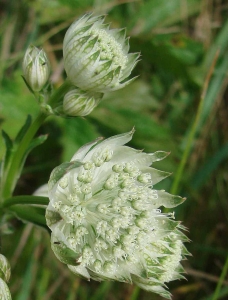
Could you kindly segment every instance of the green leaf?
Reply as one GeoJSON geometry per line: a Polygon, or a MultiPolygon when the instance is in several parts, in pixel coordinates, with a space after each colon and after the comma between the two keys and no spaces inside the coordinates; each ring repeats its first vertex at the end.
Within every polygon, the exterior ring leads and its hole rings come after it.
{"type": "Polygon", "coordinates": [[[20,291],[17,296],[16,300],[20,300],[29,299],[29,296],[32,288],[33,280],[33,276],[35,260],[35,256],[32,255],[28,261],[28,262],[27,266],[26,266],[21,279],[22,279],[22,283],[20,291]]]}
{"type": "Polygon", "coordinates": [[[30,126],[32,122],[32,118],[31,115],[28,115],[24,125],[22,127],[18,133],[15,139],[15,144],[19,144],[22,139],[26,133],[30,126]]]}
{"type": "MultiPolygon", "coordinates": [[[[134,25],[137,26],[137,31],[144,32],[149,32],[152,28],[169,26],[184,20],[183,19],[187,16],[181,12],[181,8],[183,5],[182,0],[174,0],[170,1],[164,0],[154,0],[152,1],[144,1],[143,4],[139,7],[139,11],[133,17],[133,21],[137,21],[135,22],[139,23],[134,25]]],[[[188,13],[188,16],[192,15],[201,10],[200,1],[196,0],[190,0],[186,2],[186,9],[188,13]]]]}
{"type": "Polygon", "coordinates": [[[3,207],[9,207],[13,205],[24,204],[44,205],[48,205],[49,203],[49,198],[47,197],[39,196],[27,195],[23,195],[21,196],[16,196],[9,198],[4,201],[3,207]]]}
{"type": "Polygon", "coordinates": [[[42,227],[46,229],[48,229],[46,225],[45,213],[46,209],[45,208],[28,206],[22,204],[18,205],[14,205],[6,209],[9,211],[15,214],[17,218],[21,220],[26,222],[30,222],[34,224],[42,227]]]}
{"type": "Polygon", "coordinates": [[[223,147],[216,152],[213,156],[209,158],[209,160],[205,163],[203,165],[200,169],[198,169],[192,181],[191,185],[195,190],[200,188],[208,179],[211,174],[216,170],[223,161],[225,162],[227,160],[228,154],[228,143],[226,143],[223,147]]]}
{"type": "Polygon", "coordinates": [[[10,160],[11,155],[13,147],[13,143],[8,134],[3,130],[2,131],[2,135],[6,148],[5,154],[3,158],[3,163],[1,167],[5,169],[6,169],[8,164],[10,160]]]}
{"type": "Polygon", "coordinates": [[[45,142],[48,136],[47,134],[45,135],[41,135],[38,137],[33,139],[30,144],[28,148],[27,149],[26,154],[25,152],[26,158],[27,156],[35,147],[39,146],[45,142]]]}

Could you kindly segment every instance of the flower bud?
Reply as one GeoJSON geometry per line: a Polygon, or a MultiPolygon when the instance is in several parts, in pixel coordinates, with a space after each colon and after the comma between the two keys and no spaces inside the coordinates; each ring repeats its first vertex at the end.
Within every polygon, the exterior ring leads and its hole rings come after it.
{"type": "Polygon", "coordinates": [[[12,299],[11,296],[9,289],[6,283],[7,281],[8,283],[11,274],[10,265],[7,259],[1,253],[0,255],[0,299],[5,300],[10,300],[12,299]]]}
{"type": "Polygon", "coordinates": [[[5,300],[12,300],[10,292],[8,287],[6,283],[0,278],[0,299],[5,300]]]}
{"type": "Polygon", "coordinates": [[[30,88],[35,92],[39,92],[44,86],[46,84],[49,77],[50,71],[50,66],[49,61],[43,49],[39,49],[32,45],[27,48],[24,58],[22,66],[23,70],[23,74],[26,81],[30,88]]]}
{"type": "Polygon", "coordinates": [[[94,93],[84,92],[79,89],[74,89],[70,91],[64,96],[63,105],[63,113],[69,116],[85,116],[91,113],[92,111],[98,104],[101,100],[103,95],[102,93],[94,93]]]}
{"type": "Polygon", "coordinates": [[[129,43],[128,38],[125,37],[125,29],[109,29],[109,24],[103,24],[104,20],[104,16],[92,16],[91,14],[87,14],[72,24],[66,33],[63,44],[63,48],[64,66],[68,77],[72,84],[83,90],[88,90],[102,93],[119,89],[129,84],[132,80],[125,81],[138,61],[139,53],[128,53],[129,49],[129,43]]]}
{"type": "Polygon", "coordinates": [[[11,274],[10,265],[7,259],[1,254],[0,255],[0,279],[1,277],[4,281],[8,282],[11,274]]]}

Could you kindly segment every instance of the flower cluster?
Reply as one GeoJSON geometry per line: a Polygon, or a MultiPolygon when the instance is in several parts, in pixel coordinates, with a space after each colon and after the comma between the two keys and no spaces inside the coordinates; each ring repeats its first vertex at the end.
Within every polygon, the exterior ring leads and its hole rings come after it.
{"type": "MultiPolygon", "coordinates": [[[[68,77],[60,91],[55,94],[50,103],[48,98],[45,94],[44,101],[39,99],[42,109],[49,113],[66,116],[86,116],[99,104],[105,92],[116,90],[122,88],[128,84],[135,78],[128,80],[127,79],[138,60],[139,54],[135,53],[129,54],[129,39],[127,38],[125,29],[109,29],[109,25],[103,23],[105,18],[104,16],[93,16],[90,14],[86,14],[70,26],[66,33],[63,44],[64,67],[68,77]]],[[[23,67],[24,79],[32,92],[40,92],[47,83],[50,71],[50,64],[44,51],[31,45],[26,52],[23,63],[23,67]]]]}
{"type": "Polygon", "coordinates": [[[160,207],[172,208],[183,202],[183,198],[171,195],[162,190],[154,190],[154,185],[170,174],[152,168],[151,164],[166,157],[167,153],[160,151],[148,154],[123,145],[132,139],[133,131],[125,134],[115,136],[101,142],[97,140],[84,146],[77,151],[70,162],[61,165],[53,170],[49,182],[49,194],[50,202],[46,211],[47,224],[52,232],[51,243],[53,251],[59,260],[68,265],[71,271],[87,279],[102,280],[117,280],[123,282],[134,283],[143,289],[157,293],[169,299],[171,294],[165,289],[165,283],[182,277],[183,269],[180,262],[188,253],[182,242],[189,240],[182,232],[183,227],[174,219],[174,213],[166,214],[161,212],[160,207]]]}

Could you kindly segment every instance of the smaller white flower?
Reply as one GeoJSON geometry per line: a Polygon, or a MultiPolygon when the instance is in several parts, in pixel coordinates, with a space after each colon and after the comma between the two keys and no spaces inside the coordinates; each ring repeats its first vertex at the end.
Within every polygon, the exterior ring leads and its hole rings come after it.
{"type": "Polygon", "coordinates": [[[49,61],[43,49],[39,50],[36,46],[30,45],[26,51],[23,61],[22,67],[23,69],[23,74],[26,81],[29,86],[34,92],[38,92],[41,91],[44,86],[47,82],[50,74],[50,66],[49,61]]]}
{"type": "Polygon", "coordinates": [[[129,40],[125,36],[125,29],[110,29],[108,24],[103,24],[104,20],[104,16],[92,16],[91,14],[87,14],[72,24],[66,33],[63,44],[63,49],[64,65],[68,78],[73,85],[83,90],[88,90],[102,93],[119,89],[129,84],[132,80],[125,81],[138,61],[139,53],[128,53],[129,49],[129,40]]]}

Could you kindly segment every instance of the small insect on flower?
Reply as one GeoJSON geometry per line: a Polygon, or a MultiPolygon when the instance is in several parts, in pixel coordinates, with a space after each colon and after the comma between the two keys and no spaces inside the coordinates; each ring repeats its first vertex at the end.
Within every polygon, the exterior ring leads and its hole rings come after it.
{"type": "Polygon", "coordinates": [[[49,194],[50,202],[46,211],[47,224],[52,232],[51,245],[55,254],[60,261],[68,265],[71,271],[87,279],[102,280],[115,280],[123,282],[134,283],[143,289],[160,294],[170,300],[170,294],[165,288],[168,281],[182,278],[183,269],[180,262],[188,253],[183,243],[189,240],[182,232],[183,227],[179,222],[174,220],[174,215],[162,213],[159,207],[163,206],[169,208],[174,207],[182,203],[185,199],[178,196],[171,195],[162,190],[154,190],[154,185],[169,175],[169,174],[150,167],[153,162],[158,161],[166,157],[168,153],[160,151],[148,154],[123,145],[131,140],[134,131],[112,137],[101,142],[97,140],[84,146],[77,151],[69,163],[65,163],[54,169],[49,180],[49,194]]]}
{"type": "Polygon", "coordinates": [[[64,65],[68,78],[73,85],[85,91],[105,92],[119,89],[130,83],[134,79],[126,80],[137,62],[139,57],[139,53],[128,53],[129,49],[129,40],[125,36],[126,34],[125,29],[110,29],[108,24],[103,24],[105,17],[103,16],[92,16],[91,14],[87,14],[73,23],[67,31],[63,43],[63,49],[64,65]]]}

